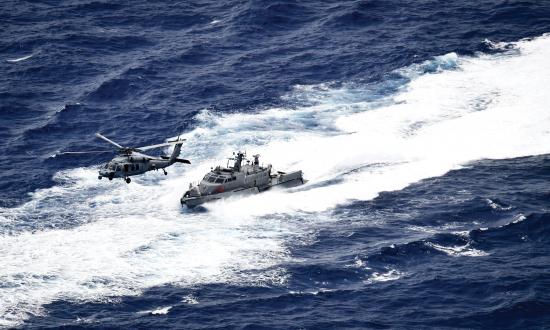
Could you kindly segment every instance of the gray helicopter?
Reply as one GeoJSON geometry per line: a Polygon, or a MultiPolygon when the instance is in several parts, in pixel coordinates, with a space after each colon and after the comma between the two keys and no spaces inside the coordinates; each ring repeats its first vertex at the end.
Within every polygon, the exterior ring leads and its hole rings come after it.
{"type": "MultiPolygon", "coordinates": [[[[142,174],[149,171],[162,169],[165,175],[167,175],[165,168],[177,162],[180,163],[190,164],[190,160],[178,158],[184,139],[173,141],[149,146],[139,147],[125,147],[96,132],[95,136],[113,145],[118,148],[118,155],[100,168],[98,179],[107,178],[111,180],[114,178],[124,178],[127,183],[131,182],[130,176],[142,174]],[[171,156],[163,156],[157,157],[148,155],[141,153],[147,150],[168,146],[174,145],[174,149],[171,156]]],[[[100,153],[107,151],[92,151],[90,152],[63,152],[65,154],[100,153]]]]}

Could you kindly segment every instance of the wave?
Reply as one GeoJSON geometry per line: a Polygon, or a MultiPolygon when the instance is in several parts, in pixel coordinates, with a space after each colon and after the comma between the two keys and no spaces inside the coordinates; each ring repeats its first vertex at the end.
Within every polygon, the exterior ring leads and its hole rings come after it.
{"type": "Polygon", "coordinates": [[[406,274],[394,269],[391,269],[386,272],[382,273],[374,272],[365,282],[369,284],[377,282],[385,282],[398,280],[406,274]]]}
{"type": "MultiPolygon", "coordinates": [[[[31,201],[16,208],[0,208],[0,279],[3,284],[0,293],[2,324],[13,325],[42,311],[42,306],[55,300],[94,301],[125,295],[137,295],[144,289],[167,283],[176,283],[183,286],[214,282],[283,285],[289,276],[281,265],[293,259],[287,248],[291,242],[307,239],[310,227],[322,221],[338,221],[319,213],[356,200],[370,200],[383,191],[401,189],[424,178],[439,176],[476,159],[517,157],[550,152],[549,115],[546,86],[550,85],[550,35],[514,43],[514,51],[468,57],[450,54],[399,70],[378,85],[342,84],[298,87],[284,98],[292,105],[250,113],[219,114],[205,109],[196,118],[196,128],[181,135],[187,139],[181,154],[193,161],[193,167],[172,167],[168,178],[150,172],[131,183],[97,181],[94,167],[73,169],[56,174],[57,186],[33,192],[31,201]],[[304,187],[221,201],[205,206],[209,212],[191,212],[180,208],[178,198],[189,182],[197,180],[214,165],[236,150],[258,153],[279,170],[302,169],[310,183],[304,187]],[[44,230],[31,230],[33,222],[44,230]],[[324,181],[332,184],[313,186],[324,181]]],[[[448,253],[469,253],[467,248],[459,248],[448,253]]],[[[379,273],[380,278],[400,276],[379,273]]],[[[438,249],[424,245],[421,249],[438,249]]]]}
{"type": "Polygon", "coordinates": [[[487,252],[483,251],[470,247],[469,243],[465,245],[459,246],[444,246],[437,244],[428,242],[425,244],[432,248],[453,257],[464,256],[474,257],[487,256],[488,254],[487,252]]]}
{"type": "Polygon", "coordinates": [[[501,205],[503,204],[498,201],[489,199],[486,199],[487,204],[494,210],[497,211],[508,211],[512,209],[513,207],[509,205],[501,205]]]}
{"type": "Polygon", "coordinates": [[[24,61],[33,57],[36,54],[31,54],[29,55],[14,59],[8,59],[5,61],[11,63],[15,63],[19,62],[24,61]]]}

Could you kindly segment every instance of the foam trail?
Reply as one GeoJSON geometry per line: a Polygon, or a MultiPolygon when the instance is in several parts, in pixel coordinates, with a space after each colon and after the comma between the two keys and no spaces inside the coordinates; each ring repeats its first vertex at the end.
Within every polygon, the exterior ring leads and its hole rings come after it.
{"type": "Polygon", "coordinates": [[[197,117],[198,127],[182,136],[187,139],[181,155],[193,161],[193,166],[172,166],[168,178],[153,172],[137,178],[131,183],[97,181],[94,168],[83,168],[64,171],[55,175],[59,185],[33,193],[31,201],[17,208],[0,209],[0,325],[11,326],[43,311],[41,306],[55,300],[92,301],[139,293],[147,288],[168,283],[183,285],[218,282],[270,284],[284,283],[287,275],[278,265],[290,259],[287,248],[295,240],[300,240],[319,222],[336,221],[325,211],[354,200],[372,199],[381,191],[399,189],[424,178],[438,176],[475,159],[516,157],[550,152],[550,115],[547,88],[550,84],[550,35],[513,43],[514,52],[466,57],[449,54],[400,70],[403,79],[379,83],[392,91],[374,96],[370,86],[300,86],[295,91],[300,97],[289,96],[287,100],[297,100],[302,106],[266,110],[260,113],[220,115],[205,111],[197,117]],[[221,163],[235,148],[259,154],[280,170],[302,169],[310,183],[290,190],[277,190],[245,198],[235,198],[208,205],[205,214],[181,209],[177,200],[190,182],[198,180],[214,164],[221,163]],[[216,141],[231,141],[225,145],[216,141]]]}

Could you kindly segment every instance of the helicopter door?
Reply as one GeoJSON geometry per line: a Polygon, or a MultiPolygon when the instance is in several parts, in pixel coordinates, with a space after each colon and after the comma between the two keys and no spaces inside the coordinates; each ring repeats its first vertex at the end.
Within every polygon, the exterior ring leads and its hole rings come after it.
{"type": "Polygon", "coordinates": [[[129,168],[128,164],[125,164],[124,167],[124,172],[128,172],[128,166],[129,168]]]}

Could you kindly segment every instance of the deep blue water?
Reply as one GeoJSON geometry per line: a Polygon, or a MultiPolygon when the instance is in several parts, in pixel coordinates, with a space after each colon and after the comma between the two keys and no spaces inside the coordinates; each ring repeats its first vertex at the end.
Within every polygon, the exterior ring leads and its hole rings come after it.
{"type": "MultiPolygon", "coordinates": [[[[58,328],[392,328],[534,328],[550,328],[550,235],[550,162],[547,136],[533,129],[521,152],[511,147],[493,155],[488,147],[449,166],[402,180],[391,169],[402,161],[381,152],[388,140],[362,140],[340,145],[339,119],[381,109],[394,112],[365,130],[371,132],[402,115],[390,106],[413,102],[411,97],[400,101],[398,94],[434,76],[455,79],[454,72],[471,72],[466,62],[510,56],[520,61],[528,51],[508,43],[523,40],[524,45],[537,45],[550,28],[550,1],[256,1],[108,2],[84,1],[7,1],[0,6],[0,248],[4,271],[0,271],[1,327],[58,328]],[[267,159],[275,164],[300,165],[311,181],[295,194],[308,205],[263,212],[262,204],[251,214],[232,213],[231,204],[211,207],[204,212],[179,211],[178,199],[189,179],[199,179],[193,167],[203,169],[224,158],[226,149],[255,147],[278,157],[310,156],[301,143],[319,138],[325,144],[319,151],[324,157],[312,160],[267,159]],[[171,170],[167,179],[153,173],[131,184],[99,182],[91,166],[110,159],[108,155],[55,155],[62,151],[102,149],[106,146],[92,135],[98,131],[126,145],[154,144],[179,134],[188,134],[189,145],[182,150],[194,164],[171,170]],[[325,200],[306,196],[330,187],[342,187],[346,198],[325,200]],[[382,183],[367,181],[362,173],[381,173],[382,183]],[[356,189],[356,181],[373,190],[372,196],[356,189]],[[322,167],[339,160],[351,166],[322,167]],[[348,146],[347,159],[335,158],[348,146]],[[395,187],[384,183],[399,180],[395,187]],[[286,151],[275,148],[282,142],[286,151]]],[[[464,109],[415,119],[403,134],[413,140],[443,122],[506,108],[509,95],[490,85],[487,92],[463,101],[464,109]]],[[[429,105],[445,97],[418,92],[418,103],[429,105]]],[[[503,134],[523,139],[526,125],[503,134]]],[[[470,84],[491,85],[480,75],[470,84]]],[[[407,163],[425,155],[419,152],[402,162],[407,163]]],[[[540,115],[529,123],[550,123],[540,115]]],[[[426,141],[438,140],[438,133],[431,133],[426,141]]],[[[246,200],[234,207],[247,209],[246,200]]],[[[454,138],[467,139],[471,131],[454,138]]],[[[540,75],[550,75],[542,65],[540,75]]],[[[532,96],[517,96],[522,102],[532,96]]],[[[279,201],[291,205],[283,195],[279,201]]]]}

